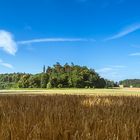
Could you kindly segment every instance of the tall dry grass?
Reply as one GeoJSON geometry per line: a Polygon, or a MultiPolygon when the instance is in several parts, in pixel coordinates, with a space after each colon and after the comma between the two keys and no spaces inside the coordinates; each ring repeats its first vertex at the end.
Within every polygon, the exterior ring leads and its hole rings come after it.
{"type": "Polygon", "coordinates": [[[127,97],[123,96],[119,97],[108,96],[104,97],[72,95],[49,95],[45,96],[41,95],[32,96],[24,95],[0,95],[0,140],[140,140],[140,97],[127,97]]]}

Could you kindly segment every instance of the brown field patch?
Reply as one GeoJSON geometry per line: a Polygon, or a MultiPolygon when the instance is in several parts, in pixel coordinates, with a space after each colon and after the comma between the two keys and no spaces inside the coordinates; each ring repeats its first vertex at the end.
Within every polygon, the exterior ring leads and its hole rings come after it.
{"type": "Polygon", "coordinates": [[[4,94],[0,96],[0,140],[63,140],[140,140],[140,97],[136,96],[97,96],[75,95],[37,95],[33,96],[23,95],[4,95],[4,94]]]}

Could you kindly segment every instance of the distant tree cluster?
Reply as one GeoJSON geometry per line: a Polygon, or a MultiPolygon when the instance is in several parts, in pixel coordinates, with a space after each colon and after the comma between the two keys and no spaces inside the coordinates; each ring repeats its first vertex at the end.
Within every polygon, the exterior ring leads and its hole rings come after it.
{"type": "Polygon", "coordinates": [[[0,87],[1,89],[14,88],[56,88],[106,88],[118,86],[112,81],[110,81],[100,77],[98,73],[97,73],[92,69],[88,69],[87,67],[83,66],[74,65],[73,63],[70,65],[66,63],[66,64],[62,66],[59,62],[52,66],[54,67],[43,67],[43,72],[38,74],[30,74],[22,73],[4,74],[0,74],[0,87]]]}
{"type": "Polygon", "coordinates": [[[140,87],[140,79],[125,79],[127,80],[120,81],[120,85],[123,85],[125,87],[131,87],[129,86],[136,87],[140,87]]]}

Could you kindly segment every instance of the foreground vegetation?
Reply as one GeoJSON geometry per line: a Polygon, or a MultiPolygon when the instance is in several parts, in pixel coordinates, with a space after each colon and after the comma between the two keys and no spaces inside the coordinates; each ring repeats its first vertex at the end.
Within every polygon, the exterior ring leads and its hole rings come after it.
{"type": "Polygon", "coordinates": [[[140,140],[140,97],[134,96],[96,96],[74,95],[22,95],[8,95],[4,94],[0,96],[0,140],[63,140],[140,140]]]}
{"type": "Polygon", "coordinates": [[[77,65],[71,64],[72,65],[66,64],[63,66],[58,63],[57,63],[52,67],[48,67],[47,69],[44,65],[42,73],[36,74],[32,74],[20,73],[4,74],[0,74],[0,89],[19,88],[49,88],[47,89],[54,88],[105,88],[117,86],[117,84],[112,81],[107,80],[99,76],[98,72],[97,74],[93,69],[88,69],[87,67],[83,66],[82,67],[77,65]]]}

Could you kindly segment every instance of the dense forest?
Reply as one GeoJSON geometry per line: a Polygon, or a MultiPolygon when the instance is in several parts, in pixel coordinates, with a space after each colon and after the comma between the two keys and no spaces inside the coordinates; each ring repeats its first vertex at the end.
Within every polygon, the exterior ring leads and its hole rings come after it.
{"type": "Polygon", "coordinates": [[[117,84],[112,81],[107,80],[99,76],[100,75],[93,70],[95,69],[88,69],[88,68],[84,66],[74,65],[73,63],[70,65],[66,63],[66,64],[62,66],[59,62],[52,66],[54,67],[47,67],[47,69],[44,65],[42,73],[36,74],[32,74],[20,73],[4,74],[0,74],[0,89],[19,88],[63,88],[109,88],[117,86],[117,84]]]}
{"type": "Polygon", "coordinates": [[[129,86],[136,87],[140,87],[140,79],[125,79],[127,80],[120,81],[120,84],[124,86],[125,87],[131,87],[129,86]]]}

